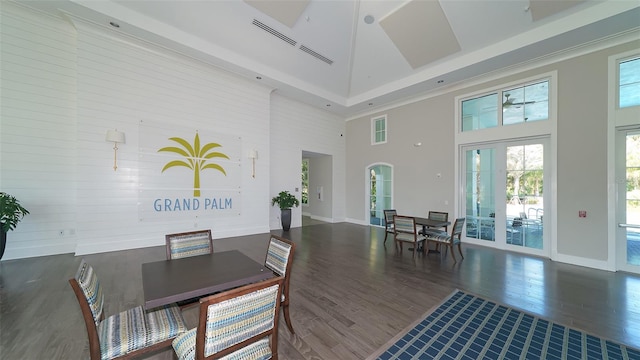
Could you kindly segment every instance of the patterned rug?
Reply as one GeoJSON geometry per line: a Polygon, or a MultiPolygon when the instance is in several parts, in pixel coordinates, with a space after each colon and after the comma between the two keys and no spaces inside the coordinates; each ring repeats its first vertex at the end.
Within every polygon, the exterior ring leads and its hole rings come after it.
{"type": "Polygon", "coordinates": [[[563,326],[506,306],[500,305],[482,298],[457,290],[441,304],[369,357],[368,360],[413,359],[463,359],[467,360],[490,359],[640,359],[640,350],[593,336],[582,331],[563,326]]]}

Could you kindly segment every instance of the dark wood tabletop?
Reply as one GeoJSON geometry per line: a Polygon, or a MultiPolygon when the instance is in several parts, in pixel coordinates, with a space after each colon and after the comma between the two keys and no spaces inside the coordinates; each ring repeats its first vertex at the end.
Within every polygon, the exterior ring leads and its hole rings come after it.
{"type": "Polygon", "coordinates": [[[415,217],[415,223],[424,227],[437,228],[443,227],[447,226],[451,224],[451,222],[447,221],[436,220],[427,218],[415,217]]]}
{"type": "Polygon", "coordinates": [[[262,281],[274,276],[272,271],[237,250],[221,252],[216,252],[210,255],[202,255],[178,259],[158,261],[142,264],[142,277],[145,305],[146,310],[183,300],[195,298],[245,285],[251,283],[262,281]]]}

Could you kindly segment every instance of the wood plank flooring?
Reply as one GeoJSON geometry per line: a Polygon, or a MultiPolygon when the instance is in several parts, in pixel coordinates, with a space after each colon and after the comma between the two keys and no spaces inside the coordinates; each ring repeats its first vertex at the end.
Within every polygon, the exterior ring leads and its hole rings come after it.
{"type": "MultiPolygon", "coordinates": [[[[391,239],[383,246],[384,230],[346,223],[312,225],[292,229],[287,233],[275,232],[293,240],[297,245],[291,280],[291,317],[297,335],[290,335],[283,320],[280,324],[279,357],[283,360],[320,359],[333,360],[364,359],[457,288],[462,289],[594,334],[640,348],[640,277],[623,273],[614,273],[558,263],[534,257],[463,244],[465,259],[454,264],[449,256],[419,255],[413,260],[410,251],[396,252],[391,239]]],[[[67,254],[0,262],[0,359],[88,359],[88,341],[79,308],[68,281],[75,273],[82,257],[67,254]]],[[[142,263],[165,259],[164,246],[83,256],[95,268],[106,292],[106,315],[112,314],[143,303],[140,268],[142,263]]],[[[238,249],[259,262],[263,262],[269,234],[214,240],[214,251],[238,249]]],[[[185,310],[185,318],[193,328],[197,321],[197,308],[185,310]]],[[[150,355],[148,359],[173,359],[172,349],[150,355]]]]}

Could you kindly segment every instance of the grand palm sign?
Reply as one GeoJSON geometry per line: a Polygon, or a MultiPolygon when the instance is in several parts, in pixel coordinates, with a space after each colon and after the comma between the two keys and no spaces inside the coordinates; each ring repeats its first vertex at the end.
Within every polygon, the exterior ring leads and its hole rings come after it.
{"type": "Polygon", "coordinates": [[[184,159],[170,161],[163,167],[162,172],[173,167],[185,167],[193,170],[194,177],[193,184],[193,197],[200,197],[201,193],[200,188],[200,172],[207,169],[217,170],[226,176],[226,172],[223,167],[218,164],[209,161],[215,158],[221,158],[230,159],[224,152],[211,151],[222,146],[217,143],[208,143],[201,147],[200,140],[197,131],[192,145],[183,138],[175,137],[168,139],[175,142],[182,147],[172,146],[164,147],[158,150],[158,152],[168,152],[177,154],[183,156],[184,159]]]}
{"type": "Polygon", "coordinates": [[[241,139],[236,136],[217,133],[205,130],[191,130],[159,127],[140,123],[140,145],[139,204],[139,215],[141,220],[162,220],[186,218],[201,218],[205,216],[239,216],[241,205],[242,164],[240,155],[242,146],[241,139]]]}

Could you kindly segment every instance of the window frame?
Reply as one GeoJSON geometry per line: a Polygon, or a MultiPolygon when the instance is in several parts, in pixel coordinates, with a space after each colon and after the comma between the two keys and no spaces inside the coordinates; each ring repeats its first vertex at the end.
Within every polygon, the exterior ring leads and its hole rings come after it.
{"type": "Polygon", "coordinates": [[[555,93],[555,81],[554,74],[548,73],[522,80],[501,85],[474,93],[456,97],[456,123],[457,133],[472,133],[480,131],[490,131],[493,129],[529,124],[536,122],[545,122],[551,120],[555,114],[552,114],[552,105],[555,101],[553,97],[555,93]],[[502,108],[505,94],[519,88],[525,88],[529,86],[538,84],[546,82],[548,87],[547,94],[547,119],[528,122],[524,120],[520,122],[504,124],[504,112],[502,108]],[[463,102],[471,100],[479,99],[490,96],[496,96],[496,120],[496,125],[494,126],[464,130],[465,117],[463,113],[463,102]]]}
{"type": "Polygon", "coordinates": [[[377,145],[386,144],[388,141],[388,122],[387,113],[382,115],[376,116],[371,118],[371,145],[377,145]],[[376,135],[379,133],[376,126],[378,121],[382,120],[384,125],[383,131],[381,131],[384,135],[384,141],[376,141],[377,139],[376,135]]]}
{"type": "Polygon", "coordinates": [[[616,98],[615,105],[616,109],[621,110],[632,108],[640,107],[640,103],[622,107],[620,105],[621,98],[620,95],[621,82],[620,84],[621,77],[620,70],[620,65],[623,63],[633,61],[640,61],[640,53],[636,52],[628,56],[623,57],[616,59],[615,72],[616,70],[615,81],[615,100],[616,98]]]}

